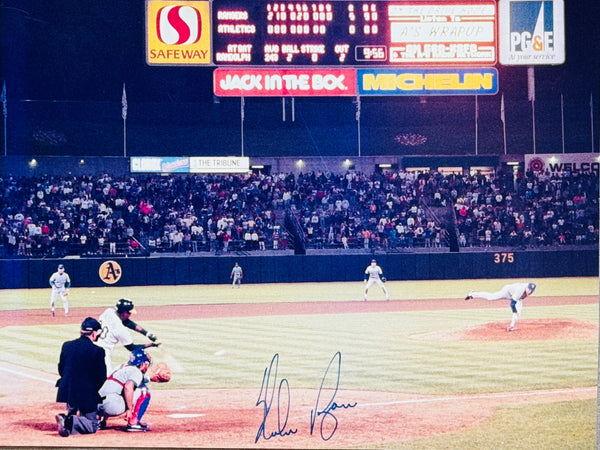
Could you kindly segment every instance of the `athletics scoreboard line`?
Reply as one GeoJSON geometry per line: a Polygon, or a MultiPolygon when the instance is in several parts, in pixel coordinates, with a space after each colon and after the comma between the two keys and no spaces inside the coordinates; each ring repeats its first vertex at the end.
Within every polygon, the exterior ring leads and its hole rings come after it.
{"type": "Polygon", "coordinates": [[[492,94],[497,93],[497,65],[551,65],[564,63],[564,0],[533,1],[523,0],[440,1],[353,1],[349,0],[315,1],[218,0],[182,1],[146,0],[146,61],[148,65],[159,66],[185,65],[219,67],[215,72],[215,94],[223,96],[236,91],[235,95],[413,95],[457,93],[492,94]],[[396,80],[395,87],[390,87],[392,78],[396,80]],[[362,69],[376,73],[362,73],[362,69]]]}

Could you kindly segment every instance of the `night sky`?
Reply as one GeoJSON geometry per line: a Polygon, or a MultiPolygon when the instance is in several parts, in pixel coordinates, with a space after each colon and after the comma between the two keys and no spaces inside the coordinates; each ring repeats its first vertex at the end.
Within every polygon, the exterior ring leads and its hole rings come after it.
{"type": "MultiPolygon", "coordinates": [[[[164,67],[148,66],[145,61],[145,1],[1,0],[1,79],[6,82],[9,102],[36,100],[119,102],[123,83],[127,84],[129,102],[212,102],[212,67],[164,67]]],[[[600,34],[597,29],[600,15],[600,3],[596,0],[565,0],[566,30],[566,63],[559,66],[536,66],[536,97],[541,100],[546,95],[558,96],[561,92],[568,98],[580,98],[588,104],[592,92],[597,112],[600,81],[600,34]]],[[[527,97],[527,80],[525,67],[510,67],[497,65],[501,92],[506,93],[507,99],[527,97]]]]}

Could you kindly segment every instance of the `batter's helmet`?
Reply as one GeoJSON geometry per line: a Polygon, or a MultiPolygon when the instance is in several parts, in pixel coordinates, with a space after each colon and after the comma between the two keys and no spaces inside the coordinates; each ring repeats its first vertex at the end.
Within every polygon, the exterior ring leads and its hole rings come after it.
{"type": "Polygon", "coordinates": [[[128,364],[134,366],[138,367],[140,366],[145,362],[151,362],[151,360],[150,356],[145,353],[143,349],[135,349],[130,355],[128,364]]]}
{"type": "Polygon", "coordinates": [[[135,314],[136,312],[133,302],[131,300],[123,298],[117,301],[116,306],[117,313],[130,312],[131,314],[135,314]]]}
{"type": "Polygon", "coordinates": [[[95,319],[91,317],[88,317],[82,322],[81,327],[81,334],[90,334],[94,331],[97,331],[101,329],[101,326],[99,322],[95,319]]]}
{"type": "Polygon", "coordinates": [[[535,291],[536,288],[536,284],[534,283],[530,283],[529,282],[528,287],[531,291],[531,292],[535,291]]]}
{"type": "Polygon", "coordinates": [[[58,267],[58,269],[64,269],[64,265],[63,264],[59,264],[58,267]]]}

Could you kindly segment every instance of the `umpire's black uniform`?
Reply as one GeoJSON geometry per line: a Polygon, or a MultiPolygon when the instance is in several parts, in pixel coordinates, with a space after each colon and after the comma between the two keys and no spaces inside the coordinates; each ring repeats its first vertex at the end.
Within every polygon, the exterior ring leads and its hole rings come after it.
{"type": "MultiPolygon", "coordinates": [[[[102,401],[98,391],[106,379],[106,368],[104,358],[105,354],[104,349],[94,344],[92,340],[86,335],[85,330],[86,319],[82,325],[82,337],[64,343],[62,347],[58,367],[60,378],[55,385],[58,387],[57,402],[63,402],[67,404],[68,416],[65,423],[67,429],[70,434],[88,434],[97,431],[99,424],[97,418],[97,407],[102,401]],[[76,416],[78,411],[80,415],[76,416]]],[[[91,319],[96,323],[95,319],[91,319]]]]}

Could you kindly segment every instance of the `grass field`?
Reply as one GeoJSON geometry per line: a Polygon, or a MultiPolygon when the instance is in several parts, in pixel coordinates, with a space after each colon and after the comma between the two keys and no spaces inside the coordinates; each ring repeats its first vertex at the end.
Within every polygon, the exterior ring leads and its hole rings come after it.
{"type": "MultiPolygon", "coordinates": [[[[18,321],[0,329],[0,360],[54,375],[62,341],[76,337],[81,317],[77,317],[79,308],[97,308],[98,314],[122,297],[132,298],[138,310],[135,320],[159,336],[163,346],[152,351],[153,356],[170,364],[175,374],[171,383],[156,387],[160,390],[238,388],[259,390],[264,371],[273,356],[279,354],[279,371],[294,389],[314,389],[318,387],[328,363],[336,352],[341,353],[340,386],[347,390],[442,396],[475,395],[596,387],[598,375],[598,339],[563,339],[488,341],[417,339],[417,335],[466,328],[490,322],[510,322],[510,311],[506,302],[497,302],[490,309],[489,302],[472,303],[465,309],[426,310],[372,312],[329,312],[321,314],[269,315],[273,303],[362,301],[362,283],[308,283],[293,284],[243,285],[241,289],[231,289],[229,285],[73,288],[70,299],[73,323],[22,325],[18,321]],[[265,306],[260,314],[234,317],[172,317],[167,313],[163,319],[144,319],[144,308],[163,305],[257,304],[265,306]]],[[[420,440],[387,443],[381,448],[416,449],[468,448],[596,448],[596,399],[572,400],[531,405],[518,402],[498,408],[491,418],[478,426],[420,440]]],[[[435,299],[462,299],[470,289],[497,290],[506,280],[454,280],[429,282],[387,282],[392,301],[435,299]]],[[[598,324],[598,303],[528,306],[526,299],[523,319],[574,319],[598,324]]],[[[598,295],[598,280],[594,278],[539,279],[535,297],[598,295]]],[[[48,309],[49,289],[0,291],[0,310],[48,309]]],[[[375,285],[370,292],[370,301],[381,301],[384,297],[375,285]]],[[[113,360],[126,360],[126,351],[120,347],[113,355],[113,360]]]]}

